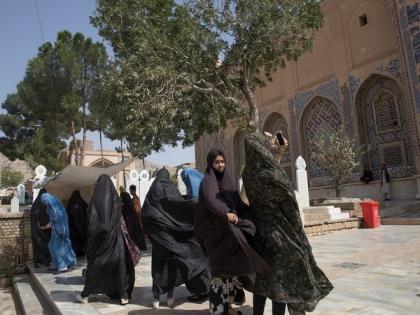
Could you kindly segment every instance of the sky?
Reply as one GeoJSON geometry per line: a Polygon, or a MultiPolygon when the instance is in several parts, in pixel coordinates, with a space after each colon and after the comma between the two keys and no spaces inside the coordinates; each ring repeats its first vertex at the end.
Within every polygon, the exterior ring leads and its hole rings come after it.
{"type": "MultiPolygon", "coordinates": [[[[90,37],[95,41],[104,41],[99,36],[96,29],[89,23],[89,17],[95,11],[95,0],[0,0],[0,104],[5,100],[7,94],[16,92],[16,84],[23,79],[28,60],[36,56],[38,47],[45,41],[55,42],[57,33],[65,29],[73,33],[78,32],[83,33],[86,37],[90,37]],[[37,13],[37,2],[39,10],[40,22],[37,13]],[[40,20],[42,27],[41,33],[40,20]]],[[[187,162],[195,162],[194,147],[183,149],[180,145],[174,148],[166,147],[164,152],[154,153],[146,158],[162,165],[177,165],[187,162]]],[[[99,148],[99,137],[97,133],[88,132],[88,139],[94,141],[95,147],[99,148]]],[[[112,149],[119,145],[106,138],[103,147],[112,149]]]]}

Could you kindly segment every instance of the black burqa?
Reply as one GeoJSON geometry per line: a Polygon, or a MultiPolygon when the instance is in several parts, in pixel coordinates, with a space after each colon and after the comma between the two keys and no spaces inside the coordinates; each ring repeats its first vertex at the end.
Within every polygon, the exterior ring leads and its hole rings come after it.
{"type": "Polygon", "coordinates": [[[160,169],[146,197],[142,210],[142,221],[145,231],[152,243],[152,275],[155,286],[159,289],[162,294],[184,283],[189,291],[195,294],[204,294],[208,292],[210,285],[210,276],[208,260],[194,235],[193,218],[193,213],[200,204],[195,200],[185,200],[170,179],[169,172],[165,169],[160,169]]]}
{"type": "Polygon", "coordinates": [[[70,198],[66,209],[69,221],[69,226],[70,238],[72,245],[73,249],[78,257],[84,256],[86,252],[87,239],[86,230],[87,230],[86,213],[88,204],[81,198],[80,191],[74,191],[70,198]]]}
{"type": "Polygon", "coordinates": [[[268,269],[267,264],[248,243],[252,238],[255,233],[255,226],[251,221],[242,219],[243,212],[247,211],[247,207],[241,200],[238,192],[232,180],[227,171],[220,173],[212,168],[213,162],[218,155],[224,156],[223,151],[215,149],[211,149],[207,157],[207,167],[205,176],[200,186],[199,195],[199,201],[202,206],[195,213],[194,221],[196,237],[204,247],[209,258],[212,273],[213,277],[225,277],[244,276],[252,274],[256,272],[268,269]],[[230,223],[227,218],[227,213],[235,213],[239,219],[237,224],[230,223]]]}
{"type": "Polygon", "coordinates": [[[126,245],[121,227],[121,220],[122,216],[120,199],[110,178],[108,175],[103,174],[98,179],[95,185],[95,189],[87,211],[87,268],[85,278],[85,285],[81,295],[85,297],[91,294],[97,294],[102,293],[108,295],[111,299],[122,298],[126,298],[130,299],[134,284],[134,266],[132,258],[126,245]]]}
{"type": "Polygon", "coordinates": [[[46,206],[42,204],[41,199],[42,195],[48,191],[43,187],[39,192],[39,193],[31,208],[30,213],[31,230],[31,234],[33,253],[33,262],[42,264],[47,265],[51,262],[51,258],[49,250],[48,245],[51,235],[51,230],[41,230],[38,226],[46,226],[49,222],[49,218],[46,206]]]}
{"type": "Polygon", "coordinates": [[[137,214],[132,200],[130,196],[127,192],[122,192],[120,196],[122,201],[122,214],[124,218],[130,238],[134,243],[140,250],[145,250],[147,249],[145,241],[145,237],[142,226],[140,224],[140,219],[137,214]]]}

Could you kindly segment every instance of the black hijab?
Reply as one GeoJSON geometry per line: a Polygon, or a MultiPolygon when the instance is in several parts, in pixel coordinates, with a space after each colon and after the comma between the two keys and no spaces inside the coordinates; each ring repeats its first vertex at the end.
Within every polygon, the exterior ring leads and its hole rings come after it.
{"type": "Polygon", "coordinates": [[[106,294],[111,298],[130,298],[134,283],[134,267],[132,259],[126,246],[120,223],[122,216],[120,199],[110,178],[108,175],[103,174],[98,179],[95,185],[95,189],[87,211],[87,220],[88,224],[87,233],[87,270],[85,280],[85,285],[82,296],[86,296],[92,294],[102,293],[106,294]]]}
{"type": "Polygon", "coordinates": [[[33,253],[33,262],[42,264],[47,265],[51,262],[51,258],[50,253],[48,248],[48,244],[51,236],[50,230],[41,230],[38,225],[43,226],[47,225],[49,222],[49,217],[47,211],[46,206],[42,204],[41,199],[42,195],[48,191],[44,187],[39,192],[39,193],[31,208],[30,213],[31,230],[31,234],[33,253]]]}
{"type": "Polygon", "coordinates": [[[87,237],[86,233],[87,225],[86,218],[87,204],[80,195],[80,191],[74,191],[70,198],[66,209],[69,221],[70,238],[71,240],[72,246],[77,256],[84,256],[86,252],[86,247],[87,237]]]}
{"type": "Polygon", "coordinates": [[[206,250],[210,263],[212,274],[215,277],[245,276],[269,268],[264,261],[247,242],[252,239],[255,232],[255,227],[252,222],[241,218],[241,214],[247,210],[247,206],[242,202],[233,181],[226,170],[222,173],[214,170],[212,166],[213,162],[218,155],[224,156],[223,151],[213,147],[209,152],[207,158],[207,166],[206,173],[200,187],[199,196],[199,201],[202,206],[195,212],[194,223],[196,236],[206,250]],[[237,213],[239,220],[236,225],[229,222],[226,214],[230,212],[237,213]]]}
{"type": "Polygon", "coordinates": [[[184,283],[190,292],[198,294],[208,293],[210,279],[208,261],[194,235],[193,218],[193,213],[199,205],[196,200],[185,200],[170,179],[169,172],[165,169],[160,169],[145,199],[142,209],[142,221],[145,231],[152,243],[152,273],[154,284],[159,288],[160,292],[164,293],[171,289],[184,283]]]}
{"type": "Polygon", "coordinates": [[[145,236],[142,228],[140,224],[140,220],[134,207],[134,204],[128,192],[122,192],[120,196],[122,201],[122,214],[124,218],[130,238],[134,243],[140,250],[145,250],[147,249],[145,241],[145,236]]]}

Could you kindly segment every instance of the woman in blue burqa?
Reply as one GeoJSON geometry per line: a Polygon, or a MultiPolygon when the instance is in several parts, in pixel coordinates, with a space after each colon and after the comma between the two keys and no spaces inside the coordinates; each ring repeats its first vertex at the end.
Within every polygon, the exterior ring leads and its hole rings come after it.
{"type": "Polygon", "coordinates": [[[190,199],[194,198],[198,198],[199,193],[199,189],[201,182],[204,178],[204,174],[199,171],[199,170],[191,168],[185,168],[181,173],[181,177],[186,186],[187,190],[187,198],[190,199]]]}
{"type": "Polygon", "coordinates": [[[174,288],[185,283],[188,290],[193,294],[189,299],[198,300],[207,296],[210,284],[210,273],[208,260],[194,235],[193,216],[194,212],[199,205],[197,200],[185,200],[170,179],[169,171],[164,168],[159,170],[154,181],[147,194],[142,210],[142,221],[144,229],[152,244],[152,265],[153,289],[154,298],[153,303],[154,308],[159,308],[159,295],[168,293],[167,305],[171,307],[174,303],[173,294],[174,288]]]}
{"type": "Polygon", "coordinates": [[[40,227],[43,229],[51,228],[51,238],[48,245],[52,260],[53,268],[56,268],[60,272],[66,271],[67,269],[76,265],[77,263],[76,256],[72,247],[69,235],[69,229],[68,218],[66,210],[60,200],[56,197],[48,193],[44,193],[41,197],[41,202],[46,206],[50,221],[46,226],[40,227]]]}
{"type": "Polygon", "coordinates": [[[49,223],[49,215],[48,217],[46,206],[42,204],[41,199],[42,195],[48,191],[43,187],[39,192],[39,193],[31,208],[30,212],[31,230],[31,234],[33,254],[33,261],[34,267],[39,267],[41,264],[48,267],[51,261],[51,256],[49,252],[48,244],[50,240],[51,236],[51,230],[49,229],[44,230],[39,227],[44,226],[49,223]]]}
{"type": "Polygon", "coordinates": [[[255,131],[245,141],[246,164],[243,173],[243,181],[250,206],[250,219],[255,223],[257,230],[254,240],[253,246],[269,265],[270,270],[256,273],[255,284],[246,286],[248,290],[254,292],[254,315],[262,315],[264,311],[265,300],[269,297],[273,302],[273,314],[285,314],[286,304],[290,314],[304,314],[314,310],[319,301],[329,294],[333,287],[324,273],[317,265],[304,230],[294,190],[287,175],[280,166],[280,158],[281,154],[280,145],[276,137],[268,133],[265,136],[255,131]]]}
{"type": "Polygon", "coordinates": [[[111,299],[119,299],[122,305],[127,304],[131,298],[131,295],[134,287],[135,275],[134,267],[138,262],[140,258],[140,254],[139,250],[130,239],[122,216],[121,201],[111,179],[108,175],[104,174],[98,178],[95,184],[94,192],[90,201],[87,212],[87,267],[85,275],[85,285],[83,291],[76,296],[77,300],[82,303],[87,303],[89,295],[94,294],[105,294],[111,299]]]}

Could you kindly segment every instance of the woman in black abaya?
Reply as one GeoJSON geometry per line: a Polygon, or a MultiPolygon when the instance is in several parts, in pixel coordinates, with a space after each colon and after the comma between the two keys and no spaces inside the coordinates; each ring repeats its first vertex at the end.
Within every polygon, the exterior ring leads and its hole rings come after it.
{"type": "Polygon", "coordinates": [[[104,174],[98,178],[95,185],[95,189],[88,208],[87,215],[87,268],[85,276],[85,285],[83,291],[76,298],[82,303],[86,303],[89,295],[102,293],[107,295],[112,299],[120,299],[121,304],[127,304],[131,296],[135,281],[134,267],[138,260],[138,250],[135,246],[131,246],[132,242],[128,237],[121,211],[121,201],[109,176],[104,174]],[[134,250],[137,254],[130,253],[134,250]]]}
{"type": "Polygon", "coordinates": [[[145,250],[147,249],[145,241],[145,237],[142,226],[140,224],[140,219],[136,211],[132,200],[128,192],[121,192],[122,208],[122,214],[124,218],[128,231],[129,235],[131,239],[137,247],[141,250],[145,250]]]}
{"type": "Polygon", "coordinates": [[[48,191],[43,187],[39,192],[39,193],[31,208],[30,212],[31,228],[31,234],[33,253],[33,261],[35,268],[42,264],[48,267],[51,261],[51,258],[48,246],[49,241],[51,237],[51,230],[44,230],[40,229],[40,226],[46,226],[49,222],[49,215],[48,217],[46,206],[43,205],[41,201],[41,196],[48,191]]]}
{"type": "Polygon", "coordinates": [[[267,264],[248,243],[255,233],[255,225],[250,221],[241,218],[248,208],[241,200],[233,181],[225,169],[225,157],[221,150],[213,148],[208,154],[206,174],[201,184],[199,194],[199,202],[203,205],[195,214],[194,221],[196,236],[204,247],[209,258],[211,268],[212,278],[210,293],[210,315],[228,315],[233,302],[239,303],[244,302],[244,294],[239,277],[250,275],[268,269],[267,264]]]}
{"type": "Polygon", "coordinates": [[[169,172],[165,169],[160,169],[146,197],[142,210],[142,221],[145,231],[152,243],[152,270],[154,299],[153,304],[154,309],[159,307],[159,296],[168,292],[168,306],[172,306],[174,302],[172,295],[175,287],[185,283],[188,290],[195,295],[207,295],[209,289],[210,279],[208,261],[194,235],[193,218],[193,212],[199,205],[197,201],[184,199],[170,179],[169,172]]]}
{"type": "Polygon", "coordinates": [[[87,240],[86,231],[87,226],[86,223],[86,218],[87,204],[82,198],[79,191],[74,191],[71,196],[66,209],[69,221],[70,237],[71,243],[76,256],[80,257],[85,255],[86,251],[86,244],[87,240]]]}

